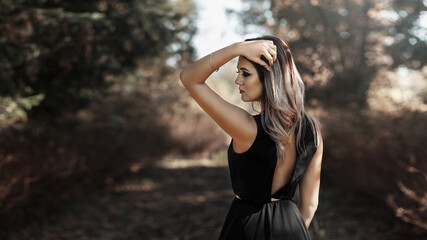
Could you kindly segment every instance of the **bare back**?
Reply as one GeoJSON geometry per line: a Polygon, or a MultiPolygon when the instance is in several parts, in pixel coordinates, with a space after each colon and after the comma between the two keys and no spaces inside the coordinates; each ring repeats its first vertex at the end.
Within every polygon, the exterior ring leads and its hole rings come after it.
{"type": "Polygon", "coordinates": [[[284,156],[280,159],[277,160],[275,172],[273,177],[272,188],[272,192],[271,190],[272,195],[278,190],[285,185],[291,180],[293,171],[296,163],[296,155],[295,138],[293,137],[292,136],[290,144],[285,145],[285,152],[284,156]]]}

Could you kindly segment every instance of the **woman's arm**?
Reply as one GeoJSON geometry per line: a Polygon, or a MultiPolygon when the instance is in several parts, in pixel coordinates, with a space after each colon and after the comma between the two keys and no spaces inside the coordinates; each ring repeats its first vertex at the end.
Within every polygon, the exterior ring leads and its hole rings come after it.
{"type": "MultiPolygon", "coordinates": [[[[229,135],[235,140],[235,144],[240,145],[241,148],[248,147],[252,143],[256,136],[257,130],[256,124],[252,116],[245,110],[226,101],[210,88],[205,82],[208,77],[214,71],[210,63],[209,54],[186,67],[182,71],[180,75],[181,82],[194,99],[209,116],[229,135]]],[[[211,61],[214,68],[218,68],[237,56],[244,56],[251,60],[261,63],[264,66],[269,67],[266,63],[261,60],[261,55],[263,55],[273,63],[276,53],[271,51],[272,48],[276,49],[275,45],[270,41],[261,41],[241,42],[235,43],[212,53],[211,61]]]]}
{"type": "Polygon", "coordinates": [[[321,135],[318,134],[319,138],[319,144],[317,149],[299,185],[300,199],[298,207],[300,211],[308,230],[308,228],[317,209],[318,203],[320,184],[320,178],[321,168],[323,149],[323,141],[321,135]]]}

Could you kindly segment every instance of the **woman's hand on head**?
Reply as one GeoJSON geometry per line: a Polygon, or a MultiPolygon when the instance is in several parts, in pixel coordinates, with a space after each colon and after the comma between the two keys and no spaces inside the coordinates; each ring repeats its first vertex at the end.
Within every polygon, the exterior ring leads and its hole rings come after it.
{"type": "Polygon", "coordinates": [[[241,49],[241,56],[245,57],[249,60],[259,64],[264,67],[268,69],[271,65],[272,66],[274,61],[276,61],[277,53],[277,48],[274,44],[273,41],[267,40],[255,40],[251,41],[247,41],[241,42],[240,41],[239,46],[241,49]],[[267,63],[261,58],[263,55],[265,59],[267,59],[268,63],[267,63]]]}

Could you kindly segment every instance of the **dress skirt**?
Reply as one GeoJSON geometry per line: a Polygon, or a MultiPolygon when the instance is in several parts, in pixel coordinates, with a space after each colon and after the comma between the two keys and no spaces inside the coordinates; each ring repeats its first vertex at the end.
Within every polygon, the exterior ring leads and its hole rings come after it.
{"type": "Polygon", "coordinates": [[[311,237],[297,206],[293,200],[280,200],[262,204],[255,204],[235,197],[232,202],[220,234],[220,240],[311,240],[311,237]]]}

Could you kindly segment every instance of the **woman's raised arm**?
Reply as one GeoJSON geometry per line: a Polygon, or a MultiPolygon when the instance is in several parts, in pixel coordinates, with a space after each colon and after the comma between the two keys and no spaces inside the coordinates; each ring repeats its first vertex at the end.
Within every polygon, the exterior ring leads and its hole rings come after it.
{"type": "Polygon", "coordinates": [[[226,101],[205,84],[206,79],[213,73],[214,69],[217,69],[232,59],[238,56],[244,56],[253,61],[258,62],[268,68],[268,64],[261,60],[261,55],[264,55],[272,64],[275,59],[275,53],[271,49],[276,48],[272,41],[261,40],[263,41],[238,42],[213,52],[211,56],[208,55],[196,61],[183,69],[180,75],[181,82],[194,99],[207,114],[229,135],[234,139],[236,145],[240,145],[240,149],[251,145],[256,136],[257,130],[256,123],[252,116],[245,110],[226,101]]]}

